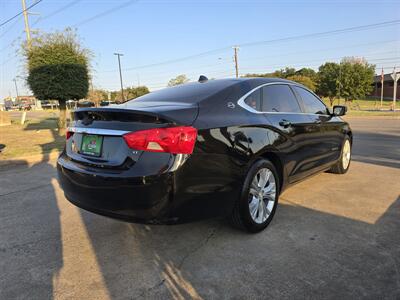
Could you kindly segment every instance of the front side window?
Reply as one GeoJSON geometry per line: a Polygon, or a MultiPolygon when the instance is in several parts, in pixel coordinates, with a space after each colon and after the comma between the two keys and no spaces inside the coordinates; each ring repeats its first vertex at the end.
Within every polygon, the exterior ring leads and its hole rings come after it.
{"type": "Polygon", "coordinates": [[[294,86],[294,88],[296,91],[300,96],[303,101],[304,107],[306,113],[319,114],[327,114],[327,109],[325,105],[321,102],[321,100],[311,93],[305,89],[300,87],[294,86]]]}
{"type": "Polygon", "coordinates": [[[293,92],[288,85],[278,84],[268,85],[262,88],[263,90],[262,107],[262,111],[267,112],[287,112],[300,113],[301,109],[297,100],[293,92]]]}
{"type": "Polygon", "coordinates": [[[259,89],[255,91],[248,96],[246,98],[244,101],[246,104],[247,105],[255,110],[260,111],[261,109],[261,89],[259,89]]]}

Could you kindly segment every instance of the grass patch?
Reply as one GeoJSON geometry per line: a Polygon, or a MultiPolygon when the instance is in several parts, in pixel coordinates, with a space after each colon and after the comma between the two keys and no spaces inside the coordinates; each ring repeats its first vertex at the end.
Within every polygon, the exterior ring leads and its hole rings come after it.
{"type": "MultiPolygon", "coordinates": [[[[398,111],[394,112],[390,110],[392,108],[393,102],[392,100],[384,100],[381,107],[380,100],[370,99],[365,99],[355,100],[346,103],[344,99],[336,99],[332,105],[347,105],[348,109],[347,115],[354,116],[396,116],[396,117],[400,116],[400,112],[398,111]]],[[[324,103],[331,108],[329,99],[323,98],[324,103]]],[[[400,110],[400,101],[396,101],[396,109],[400,110]]]]}
{"type": "Polygon", "coordinates": [[[394,111],[365,111],[361,110],[359,111],[355,110],[351,110],[347,112],[346,116],[362,116],[369,117],[367,116],[376,117],[374,116],[381,117],[393,117],[400,118],[400,111],[392,112],[394,111]]]}
{"type": "Polygon", "coordinates": [[[25,125],[20,125],[19,122],[14,121],[11,125],[0,127],[0,144],[6,145],[4,149],[0,154],[0,160],[5,160],[25,156],[40,154],[48,154],[54,151],[59,151],[63,149],[65,141],[64,135],[59,137],[57,127],[57,118],[51,116],[48,118],[45,117],[41,118],[35,118],[29,119],[25,125]]]}

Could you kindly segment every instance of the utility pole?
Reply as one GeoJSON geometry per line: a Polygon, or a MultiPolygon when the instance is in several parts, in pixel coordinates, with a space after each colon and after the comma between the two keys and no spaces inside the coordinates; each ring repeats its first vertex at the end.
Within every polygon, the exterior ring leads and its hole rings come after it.
{"type": "Polygon", "coordinates": [[[31,37],[29,24],[28,19],[28,11],[26,9],[26,4],[25,0],[22,0],[22,4],[23,12],[25,27],[26,36],[28,45],[28,47],[30,47],[31,41],[31,37]]]}
{"type": "Polygon", "coordinates": [[[384,81],[384,70],[382,66],[381,79],[381,99],[380,99],[381,104],[380,106],[382,110],[383,104],[383,97],[384,81]]]}
{"type": "Polygon", "coordinates": [[[341,63],[339,63],[339,77],[338,92],[338,100],[340,106],[341,89],[341,63]]]}
{"type": "Polygon", "coordinates": [[[15,85],[16,93],[16,99],[17,101],[19,97],[17,85],[17,81],[15,77],[13,80],[15,85]]]}
{"type": "Polygon", "coordinates": [[[120,56],[123,56],[123,54],[119,53],[114,53],[118,58],[119,69],[120,79],[121,91],[122,101],[125,102],[125,99],[123,90],[122,73],[121,69],[120,56]]]}
{"type": "Polygon", "coordinates": [[[236,78],[240,77],[239,76],[238,63],[238,57],[237,52],[239,48],[238,46],[235,46],[233,47],[234,51],[234,58],[235,66],[236,74],[236,78]]]}
{"type": "Polygon", "coordinates": [[[396,109],[396,102],[397,86],[397,82],[400,77],[400,73],[399,75],[396,71],[396,67],[394,67],[393,74],[390,76],[392,77],[394,81],[393,89],[393,111],[397,110],[396,109]]]}

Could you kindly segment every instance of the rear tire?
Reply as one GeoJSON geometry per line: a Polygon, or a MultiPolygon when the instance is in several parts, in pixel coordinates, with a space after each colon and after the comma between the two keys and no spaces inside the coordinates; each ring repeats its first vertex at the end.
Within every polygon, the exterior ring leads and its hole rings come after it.
{"type": "Polygon", "coordinates": [[[330,172],[336,174],[345,174],[348,170],[350,166],[351,158],[351,146],[350,137],[346,136],[342,146],[341,153],[339,160],[333,165],[329,171],[330,172]]]}
{"type": "Polygon", "coordinates": [[[233,212],[231,216],[232,223],[235,227],[240,228],[252,233],[256,233],[265,229],[269,224],[273,218],[277,207],[280,190],[280,186],[279,177],[275,167],[269,160],[262,159],[257,161],[252,165],[247,174],[242,188],[242,192],[240,197],[237,201],[233,212]]]}

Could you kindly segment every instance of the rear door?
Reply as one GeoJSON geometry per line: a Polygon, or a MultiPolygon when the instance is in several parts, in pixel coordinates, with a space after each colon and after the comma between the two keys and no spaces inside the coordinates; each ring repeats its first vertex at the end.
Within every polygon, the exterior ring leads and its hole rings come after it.
{"type": "Polygon", "coordinates": [[[315,144],[312,139],[311,130],[312,124],[309,117],[303,113],[301,106],[289,85],[285,84],[271,84],[262,87],[262,110],[273,125],[277,129],[281,136],[280,141],[276,143],[276,147],[280,152],[285,154],[287,173],[291,182],[298,180],[307,175],[312,169],[314,165],[313,161],[315,154],[315,144]]]}
{"type": "Polygon", "coordinates": [[[293,86],[293,88],[299,97],[303,105],[304,110],[308,115],[313,125],[312,128],[312,138],[317,141],[315,144],[315,157],[316,169],[321,169],[330,164],[339,157],[341,147],[342,135],[339,128],[340,124],[333,119],[324,103],[315,95],[309,91],[299,86],[293,86]]]}

